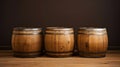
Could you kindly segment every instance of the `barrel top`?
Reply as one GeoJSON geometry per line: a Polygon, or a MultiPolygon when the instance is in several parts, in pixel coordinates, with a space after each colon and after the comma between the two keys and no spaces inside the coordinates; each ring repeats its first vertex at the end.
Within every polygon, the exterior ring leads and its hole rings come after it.
{"type": "Polygon", "coordinates": [[[80,27],[79,30],[92,31],[105,31],[106,29],[107,28],[103,28],[91,27],[80,27]]]}
{"type": "Polygon", "coordinates": [[[38,28],[26,27],[16,27],[12,29],[15,31],[33,31],[42,30],[42,28],[38,28]]]}
{"type": "Polygon", "coordinates": [[[73,30],[73,28],[69,28],[63,27],[46,27],[46,30],[73,30]]]}

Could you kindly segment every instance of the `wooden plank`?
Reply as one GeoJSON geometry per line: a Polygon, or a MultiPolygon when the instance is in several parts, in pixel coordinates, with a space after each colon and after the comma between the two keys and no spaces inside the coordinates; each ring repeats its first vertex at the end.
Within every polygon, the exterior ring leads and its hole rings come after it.
{"type": "Polygon", "coordinates": [[[53,58],[44,56],[35,58],[17,58],[12,56],[12,51],[5,50],[1,50],[0,53],[0,67],[120,67],[120,50],[118,51],[109,51],[107,52],[107,56],[103,58],[84,58],[77,56],[70,57],[64,58],[53,58]]]}

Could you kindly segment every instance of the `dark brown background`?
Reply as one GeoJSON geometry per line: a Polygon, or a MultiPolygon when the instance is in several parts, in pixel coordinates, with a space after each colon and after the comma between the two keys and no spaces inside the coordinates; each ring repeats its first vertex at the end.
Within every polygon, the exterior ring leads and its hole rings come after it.
{"type": "Polygon", "coordinates": [[[0,0],[0,34],[0,49],[7,49],[11,47],[11,38],[12,30],[14,27],[21,26],[40,27],[53,26],[57,26],[74,27],[76,30],[78,27],[85,26],[104,27],[106,27],[108,31],[109,41],[109,48],[112,49],[120,49],[120,32],[119,28],[120,16],[120,1],[118,0],[0,0]]]}

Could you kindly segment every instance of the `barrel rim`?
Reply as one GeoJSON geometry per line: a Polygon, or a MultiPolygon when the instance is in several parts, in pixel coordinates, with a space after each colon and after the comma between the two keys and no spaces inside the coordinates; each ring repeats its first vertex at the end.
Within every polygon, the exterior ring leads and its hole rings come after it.
{"type": "Polygon", "coordinates": [[[103,27],[99,28],[101,27],[80,27],[79,30],[83,30],[90,31],[103,31],[107,29],[105,28],[101,28],[103,27]]]}
{"type": "Polygon", "coordinates": [[[15,31],[35,31],[42,30],[42,28],[32,27],[16,27],[12,29],[15,31]]]}
{"type": "Polygon", "coordinates": [[[66,27],[46,27],[46,30],[73,30],[72,26],[71,28],[69,27],[70,28],[66,27]]]}

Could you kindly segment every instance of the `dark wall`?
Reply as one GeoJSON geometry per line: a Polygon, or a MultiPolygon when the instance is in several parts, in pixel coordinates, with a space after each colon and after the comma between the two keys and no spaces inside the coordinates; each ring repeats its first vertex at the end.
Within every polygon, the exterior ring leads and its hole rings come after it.
{"type": "Polygon", "coordinates": [[[85,26],[104,27],[106,27],[108,31],[109,41],[109,46],[115,47],[114,46],[120,47],[120,32],[119,28],[120,16],[120,1],[118,0],[0,0],[0,29],[1,33],[0,38],[0,46],[11,46],[11,40],[12,30],[14,27],[21,26],[39,27],[53,26],[57,26],[74,27],[76,30],[78,27],[85,26]]]}

